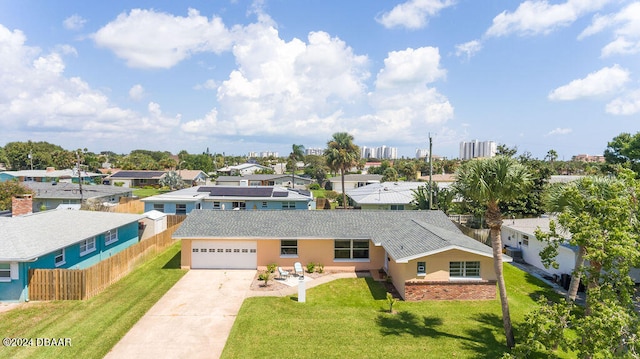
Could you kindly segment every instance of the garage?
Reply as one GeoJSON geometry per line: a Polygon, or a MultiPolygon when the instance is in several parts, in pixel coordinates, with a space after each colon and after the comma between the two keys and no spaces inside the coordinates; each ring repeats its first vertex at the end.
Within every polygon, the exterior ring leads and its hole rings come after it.
{"type": "Polygon", "coordinates": [[[192,244],[192,249],[191,268],[196,269],[257,269],[257,245],[255,241],[203,241],[194,240],[192,244]]]}

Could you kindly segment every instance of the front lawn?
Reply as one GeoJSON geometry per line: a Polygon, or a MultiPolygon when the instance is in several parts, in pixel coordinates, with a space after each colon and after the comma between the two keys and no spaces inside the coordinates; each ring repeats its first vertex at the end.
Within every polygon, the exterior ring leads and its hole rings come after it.
{"type": "MultiPolygon", "coordinates": [[[[505,343],[499,299],[488,301],[457,301],[399,302],[394,305],[395,314],[389,314],[383,286],[369,278],[338,280],[307,290],[306,303],[298,303],[296,297],[259,297],[246,299],[237,318],[221,358],[307,358],[312,357],[325,358],[499,358],[505,350],[505,343]]],[[[539,280],[509,265],[505,265],[505,277],[508,285],[512,319],[517,337],[517,326],[535,303],[535,298],[542,293],[557,298],[555,294],[539,280]]]]}
{"type": "Polygon", "coordinates": [[[168,190],[167,189],[148,187],[144,187],[146,188],[137,188],[133,189],[133,193],[132,194],[137,197],[142,198],[148,197],[168,192],[168,190]]]}
{"type": "Polygon", "coordinates": [[[107,353],[148,310],[187,272],[180,269],[180,243],[178,242],[156,257],[144,264],[100,294],[87,301],[34,302],[4,313],[0,313],[0,332],[5,337],[34,338],[34,345],[37,338],[70,338],[71,347],[0,347],[0,358],[103,358],[107,353]]]}

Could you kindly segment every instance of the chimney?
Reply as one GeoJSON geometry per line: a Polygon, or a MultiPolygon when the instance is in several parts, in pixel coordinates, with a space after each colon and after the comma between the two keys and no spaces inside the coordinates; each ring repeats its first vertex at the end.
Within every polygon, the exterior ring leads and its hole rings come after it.
{"type": "Polygon", "coordinates": [[[12,197],[12,216],[14,217],[33,213],[32,212],[32,194],[28,193],[29,194],[23,194],[12,197]]]}

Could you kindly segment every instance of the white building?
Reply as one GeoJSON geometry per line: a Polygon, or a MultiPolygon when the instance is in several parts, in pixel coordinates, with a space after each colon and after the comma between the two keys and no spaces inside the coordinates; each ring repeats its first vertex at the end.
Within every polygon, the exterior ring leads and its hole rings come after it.
{"type": "Polygon", "coordinates": [[[306,148],[305,151],[305,155],[315,155],[319,156],[323,155],[324,151],[324,149],[320,148],[306,148]]]}
{"type": "Polygon", "coordinates": [[[460,143],[460,159],[465,160],[476,158],[484,158],[495,157],[497,150],[497,144],[493,141],[485,141],[481,142],[477,140],[473,140],[475,141],[463,142],[460,143]]]}
{"type": "Polygon", "coordinates": [[[427,149],[416,149],[415,158],[418,159],[423,159],[428,157],[429,155],[429,150],[427,149]]]}
{"type": "Polygon", "coordinates": [[[393,147],[388,147],[385,145],[378,147],[372,147],[362,146],[360,147],[361,151],[361,157],[366,159],[370,158],[383,159],[397,159],[397,148],[393,147]]]}

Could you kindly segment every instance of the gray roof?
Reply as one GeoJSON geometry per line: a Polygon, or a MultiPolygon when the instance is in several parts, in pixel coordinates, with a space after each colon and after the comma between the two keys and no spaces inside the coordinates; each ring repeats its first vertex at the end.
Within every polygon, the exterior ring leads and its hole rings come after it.
{"type": "Polygon", "coordinates": [[[458,249],[489,257],[493,256],[491,248],[465,235],[440,211],[362,211],[354,210],[300,211],[233,211],[193,210],[187,217],[178,230],[174,233],[173,238],[261,239],[370,239],[374,244],[383,246],[388,253],[394,260],[401,262],[450,249],[458,249]]]}
{"type": "Polygon", "coordinates": [[[350,189],[346,191],[346,194],[358,204],[410,204],[413,199],[413,190],[417,189],[418,187],[427,185],[427,182],[385,182],[381,183],[374,183],[354,189],[350,189]]]}
{"type": "MultiPolygon", "coordinates": [[[[33,190],[35,199],[80,199],[79,184],[71,183],[56,183],[55,185],[51,182],[23,182],[23,184],[33,190]]],[[[84,199],[88,199],[118,195],[125,195],[133,193],[131,188],[102,185],[83,185],[82,189],[83,191],[82,195],[84,199]]]]}
{"type": "Polygon", "coordinates": [[[140,220],[144,216],[140,215],[89,211],[61,210],[50,210],[22,216],[5,218],[0,217],[0,261],[27,261],[79,242],[118,227],[140,220]]]}
{"type": "MultiPolygon", "coordinates": [[[[348,174],[344,176],[345,178],[345,182],[363,182],[370,181],[374,182],[377,181],[381,181],[383,176],[382,175],[372,174],[348,174]]],[[[331,182],[341,182],[341,176],[337,176],[329,178],[330,183],[331,182]]]]}
{"type": "Polygon", "coordinates": [[[254,200],[258,201],[263,200],[269,200],[304,201],[308,202],[312,200],[312,196],[306,196],[296,191],[277,186],[224,186],[218,185],[216,186],[196,186],[144,198],[140,201],[155,203],[182,202],[195,202],[200,200],[215,201],[225,201],[234,200],[238,201],[245,200],[254,200]],[[246,189],[249,190],[265,190],[264,195],[260,196],[244,194],[240,192],[227,195],[216,195],[211,193],[212,188],[220,190],[228,189],[229,191],[246,189]]]}
{"type": "Polygon", "coordinates": [[[107,178],[135,179],[158,179],[162,177],[166,172],[166,171],[137,170],[121,170],[108,176],[107,178]]]}
{"type": "MultiPolygon", "coordinates": [[[[218,182],[238,182],[242,180],[257,181],[265,181],[278,179],[283,178],[291,178],[291,174],[251,174],[253,175],[233,176],[220,176],[215,180],[218,182]]],[[[312,179],[304,177],[298,176],[296,174],[295,179],[308,181],[312,182],[312,179]]]]}

